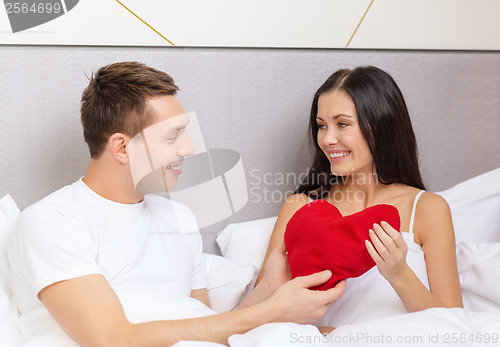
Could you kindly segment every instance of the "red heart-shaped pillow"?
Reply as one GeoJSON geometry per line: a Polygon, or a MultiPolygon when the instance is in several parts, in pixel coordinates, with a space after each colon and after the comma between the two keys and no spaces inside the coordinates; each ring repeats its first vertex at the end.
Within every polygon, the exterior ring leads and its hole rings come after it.
{"type": "Polygon", "coordinates": [[[394,229],[399,230],[400,226],[400,219],[398,211],[394,206],[382,204],[373,206],[354,214],[343,217],[337,208],[324,200],[316,200],[304,206],[295,213],[289,221],[286,228],[284,239],[291,274],[293,278],[307,275],[328,269],[332,271],[332,277],[325,283],[311,289],[324,290],[334,287],[339,280],[361,276],[375,265],[365,246],[365,240],[369,240],[368,231],[372,228],[374,223],[388,222],[394,229]]]}

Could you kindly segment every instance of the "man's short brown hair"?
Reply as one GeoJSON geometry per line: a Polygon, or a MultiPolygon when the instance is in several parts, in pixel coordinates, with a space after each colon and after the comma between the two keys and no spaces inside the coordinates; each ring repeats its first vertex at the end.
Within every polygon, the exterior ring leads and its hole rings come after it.
{"type": "Polygon", "coordinates": [[[96,158],[101,154],[107,141],[112,134],[120,132],[133,137],[154,121],[154,114],[149,111],[147,100],[153,97],[163,95],[175,95],[178,89],[171,76],[166,73],[137,62],[122,62],[104,66],[91,76],[89,84],[83,92],[81,102],[81,119],[84,131],[84,138],[89,147],[91,157],[96,158]]]}

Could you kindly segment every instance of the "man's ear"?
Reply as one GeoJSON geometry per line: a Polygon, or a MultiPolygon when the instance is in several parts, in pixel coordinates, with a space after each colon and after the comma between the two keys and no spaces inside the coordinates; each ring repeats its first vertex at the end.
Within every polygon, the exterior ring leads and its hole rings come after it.
{"type": "Polygon", "coordinates": [[[128,164],[129,161],[127,148],[130,138],[126,135],[122,133],[113,133],[108,140],[108,145],[111,155],[118,161],[123,164],[128,164]]]}

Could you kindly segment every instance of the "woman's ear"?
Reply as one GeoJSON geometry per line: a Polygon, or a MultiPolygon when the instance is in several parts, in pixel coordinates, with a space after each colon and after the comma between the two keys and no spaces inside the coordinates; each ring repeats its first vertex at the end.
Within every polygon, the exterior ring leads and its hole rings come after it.
{"type": "Polygon", "coordinates": [[[127,148],[130,138],[126,135],[122,133],[113,133],[108,140],[108,147],[110,151],[111,156],[119,162],[123,164],[128,164],[129,160],[128,157],[127,148]]]}

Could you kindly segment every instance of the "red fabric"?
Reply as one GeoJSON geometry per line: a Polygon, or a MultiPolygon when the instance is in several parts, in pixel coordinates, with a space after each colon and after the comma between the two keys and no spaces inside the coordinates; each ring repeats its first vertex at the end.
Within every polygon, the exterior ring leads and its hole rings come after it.
{"type": "Polygon", "coordinates": [[[368,231],[372,228],[374,223],[387,222],[395,229],[399,231],[400,227],[400,219],[398,211],[394,206],[382,204],[373,206],[352,215],[343,217],[337,208],[324,200],[316,200],[304,206],[295,213],[289,221],[286,228],[284,239],[290,269],[292,277],[303,276],[329,269],[332,273],[332,277],[324,284],[310,289],[326,290],[335,286],[339,280],[360,276],[376,265],[365,247],[365,240],[369,240],[368,231]]]}

